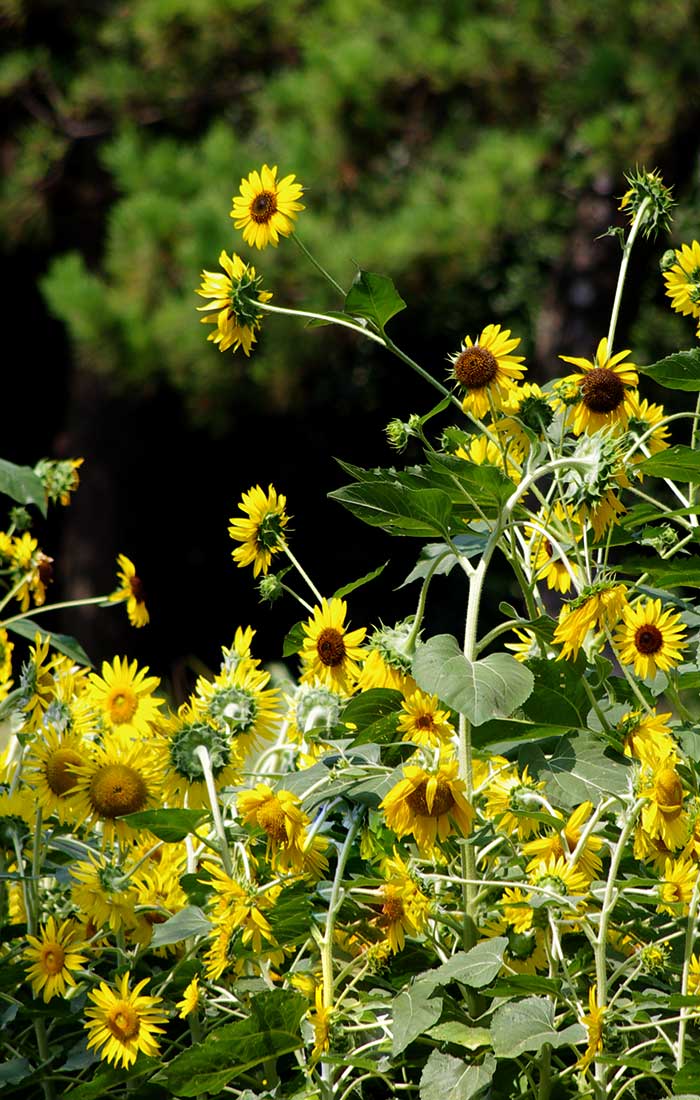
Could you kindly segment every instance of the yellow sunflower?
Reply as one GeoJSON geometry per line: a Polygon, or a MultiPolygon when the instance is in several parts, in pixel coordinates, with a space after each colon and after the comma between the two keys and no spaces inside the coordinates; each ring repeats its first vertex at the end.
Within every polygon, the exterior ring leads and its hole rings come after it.
{"type": "Polygon", "coordinates": [[[672,309],[684,315],[691,315],[695,317],[700,317],[700,243],[694,239],[691,245],[682,244],[680,249],[675,250],[676,263],[664,273],[664,279],[666,283],[666,293],[671,299],[672,309]]]}
{"type": "Polygon", "coordinates": [[[196,310],[207,314],[199,320],[204,324],[212,324],[217,327],[207,337],[223,352],[232,347],[235,353],[240,347],[248,357],[262,322],[262,313],[255,307],[255,302],[267,303],[271,298],[271,293],[260,289],[261,278],[256,276],[255,268],[245,264],[235,252],[229,257],[226,251],[222,251],[218,260],[225,274],[202,270],[202,285],[195,291],[199,295],[212,301],[196,310]]]}
{"type": "Polygon", "coordinates": [[[200,714],[185,703],[176,714],[161,718],[153,727],[155,753],[161,763],[161,779],[165,800],[168,805],[197,809],[210,806],[204,768],[197,749],[201,746],[207,751],[216,789],[234,785],[240,781],[237,766],[240,758],[227,728],[200,714]]]}
{"type": "Polygon", "coordinates": [[[386,688],[399,691],[407,696],[418,689],[413,677],[408,675],[403,661],[401,665],[391,663],[386,654],[381,653],[378,649],[370,648],[361,669],[357,684],[357,690],[361,692],[375,688],[386,688]]]}
{"type": "Polygon", "coordinates": [[[90,679],[89,698],[113,727],[123,726],[142,734],[148,734],[152,723],[158,719],[162,700],[153,697],[153,693],[160,682],[158,677],[147,677],[148,668],[138,669],[136,659],[130,663],[126,658],[115,657],[111,665],[105,660],[102,665],[102,676],[91,672],[90,679]]]}
{"type": "Polygon", "coordinates": [[[149,621],[149,615],[145,602],[145,592],[143,584],[131,560],[123,554],[119,554],[117,558],[118,569],[117,578],[120,586],[108,597],[110,602],[126,602],[129,621],[134,627],[139,628],[145,626],[149,621]]]}
{"type": "Polygon", "coordinates": [[[393,856],[383,861],[382,868],[386,881],[380,889],[381,901],[381,911],[377,919],[377,925],[385,933],[391,953],[397,953],[404,949],[406,933],[411,936],[419,935],[427,925],[430,911],[430,899],[423,894],[411,875],[407,866],[396,851],[393,856]]]}
{"type": "Polygon", "coordinates": [[[76,782],[73,792],[76,816],[81,824],[87,822],[92,826],[99,823],[106,843],[111,844],[115,837],[121,841],[134,836],[132,829],[121,816],[150,809],[162,804],[158,763],[152,749],[141,740],[135,741],[118,729],[105,737],[102,743],[95,744],[87,761],[68,767],[75,774],[76,782]]]}
{"type": "Polygon", "coordinates": [[[693,954],[691,956],[689,967],[688,994],[693,995],[700,995],[700,956],[693,954]]]}
{"type": "Polygon", "coordinates": [[[244,493],[238,506],[240,510],[247,514],[248,519],[231,517],[228,532],[231,538],[243,544],[232,551],[232,556],[240,568],[252,564],[255,578],[262,572],[265,576],[270,568],[272,556],[285,548],[284,529],[290,520],[285,511],[286,497],[278,493],[270,483],[267,495],[258,484],[244,493]]]}
{"type": "Polygon", "coordinates": [[[12,687],[12,653],[15,645],[9,640],[8,633],[4,628],[0,628],[0,701],[7,697],[12,687]]]}
{"type": "Polygon", "coordinates": [[[515,386],[522,378],[526,368],[521,365],[525,357],[511,355],[521,342],[519,338],[511,338],[511,330],[502,330],[500,324],[488,324],[474,342],[467,335],[459,352],[449,356],[452,367],[450,376],[466,391],[463,400],[463,409],[477,419],[483,419],[491,408],[500,409],[507,401],[515,386]]]}
{"type": "Polygon", "coordinates": [[[558,659],[571,658],[575,660],[589,632],[593,629],[596,633],[614,625],[618,621],[626,606],[627,589],[625,585],[605,582],[600,582],[583,590],[579,597],[563,605],[560,612],[558,624],[554,631],[553,640],[556,644],[562,644],[562,649],[558,659]]]}
{"type": "Polygon", "coordinates": [[[558,591],[565,595],[571,590],[572,576],[580,582],[580,569],[571,561],[569,569],[551,540],[554,539],[567,558],[571,558],[575,545],[582,537],[580,524],[574,511],[570,506],[564,507],[558,501],[552,510],[539,520],[540,527],[551,533],[551,539],[539,529],[526,524],[525,529],[530,539],[530,563],[536,580],[546,580],[548,589],[558,591]]]}
{"type": "Polygon", "coordinates": [[[670,852],[681,847],[687,842],[688,830],[688,815],[684,808],[685,793],[681,778],[676,769],[675,753],[669,757],[657,759],[653,764],[643,767],[637,782],[637,794],[647,799],[641,810],[641,829],[652,839],[659,838],[670,852]]]}
{"type": "Polygon", "coordinates": [[[199,985],[199,976],[195,975],[185,989],[181,1000],[176,1005],[178,1012],[179,1018],[183,1019],[197,1011],[202,999],[202,995],[199,985]]]}
{"type": "Polygon", "coordinates": [[[690,902],[697,884],[699,872],[698,865],[691,859],[681,857],[675,860],[666,859],[663,880],[660,886],[660,901],[657,907],[658,912],[683,917],[688,915],[690,902]]]}
{"type": "Polygon", "coordinates": [[[631,450],[630,459],[635,463],[643,462],[647,457],[668,448],[670,432],[668,427],[663,421],[666,416],[663,406],[649,403],[647,399],[640,399],[637,391],[633,391],[629,396],[629,421],[627,426],[630,436],[634,436],[635,442],[631,450]],[[651,430],[651,434],[646,436],[643,445],[647,453],[636,445],[636,440],[651,430]]]}
{"type": "Polygon", "coordinates": [[[484,813],[487,818],[496,821],[498,832],[511,836],[516,834],[520,839],[524,839],[539,831],[540,825],[537,819],[528,815],[528,809],[541,810],[541,805],[531,797],[544,789],[544,781],[535,781],[529,774],[527,766],[520,775],[515,765],[509,765],[493,776],[484,788],[485,802],[484,813]]]}
{"type": "Polygon", "coordinates": [[[140,1052],[152,1057],[157,1056],[160,1050],[157,1035],[165,1030],[162,1025],[167,1021],[167,1013],[160,1007],[163,1003],[161,997],[147,996],[140,993],[151,978],[142,979],[130,992],[129,986],[130,976],[128,970],[113,987],[102,981],[99,987],[88,995],[93,1007],[87,1008],[85,1013],[87,1020],[84,1026],[90,1035],[86,1047],[95,1049],[103,1060],[127,1068],[134,1063],[140,1052]]]}
{"type": "Polygon", "coordinates": [[[469,835],[473,818],[473,811],[464,794],[465,786],[463,781],[457,778],[458,766],[454,760],[441,766],[435,772],[431,773],[416,765],[406,765],[403,770],[404,778],[397,783],[381,802],[380,807],[384,812],[387,825],[400,837],[413,833],[420,852],[428,854],[435,848],[437,840],[442,842],[456,829],[463,836],[469,835]]]}
{"type": "Polygon", "coordinates": [[[530,903],[533,894],[524,892],[520,887],[505,888],[500,901],[504,921],[517,933],[522,934],[526,933],[532,928],[535,912],[530,903]]]}
{"type": "Polygon", "coordinates": [[[73,732],[61,733],[49,726],[41,736],[32,741],[25,755],[25,775],[28,784],[34,788],[39,806],[47,817],[55,814],[61,824],[77,822],[75,797],[78,778],[74,769],[87,764],[90,748],[79,733],[73,732]]]}
{"type": "Polygon", "coordinates": [[[523,459],[523,452],[519,447],[512,445],[508,446],[505,440],[503,449],[486,436],[482,434],[471,438],[468,449],[460,445],[455,452],[455,456],[478,465],[488,465],[493,466],[501,470],[509,476],[513,482],[518,483],[521,479],[521,467],[523,459]]]}
{"type": "Polygon", "coordinates": [[[306,833],[310,820],[300,807],[300,798],[287,790],[274,791],[266,783],[258,783],[254,789],[241,791],[237,797],[237,806],[243,824],[257,826],[263,830],[267,839],[268,858],[272,858],[275,866],[282,870],[302,870],[306,833]]]}
{"type": "Polygon", "coordinates": [[[267,688],[270,678],[270,673],[256,667],[257,661],[241,660],[229,669],[225,669],[212,680],[200,677],[190,702],[193,714],[200,715],[228,731],[240,760],[261,739],[269,739],[276,732],[278,720],[281,716],[279,690],[267,688]]]}
{"type": "MultiPolygon", "coordinates": [[[[218,926],[215,935],[230,943],[231,935],[240,930],[242,947],[249,947],[256,955],[263,951],[263,939],[276,948],[275,938],[265,912],[274,908],[281,890],[280,886],[260,890],[256,884],[248,881],[240,882],[232,878],[219,866],[205,861],[203,869],[210,877],[208,884],[214,888],[214,897],[212,901],[213,917],[218,926]]],[[[223,967],[217,975],[207,969],[207,976],[215,980],[223,971],[223,967]]]]}
{"type": "Polygon", "coordinates": [[[548,891],[547,897],[553,893],[565,897],[571,895],[582,895],[587,893],[590,881],[582,871],[563,856],[550,855],[547,859],[543,860],[529,872],[529,880],[534,888],[548,891]]]}
{"type": "Polygon", "coordinates": [[[576,436],[584,433],[592,434],[602,428],[619,426],[624,429],[633,410],[629,397],[639,381],[635,364],[622,362],[632,352],[625,350],[609,357],[607,337],[600,339],[593,361],[578,357],[560,356],[562,360],[577,366],[582,373],[568,376],[557,384],[561,392],[572,391],[576,400],[571,404],[566,400],[567,409],[566,422],[571,425],[576,436]]]}
{"type": "Polygon", "coordinates": [[[316,606],[311,617],[303,626],[304,638],[301,654],[303,668],[301,682],[312,683],[317,680],[327,687],[340,692],[351,693],[359,676],[359,664],[365,655],[361,645],[367,632],[364,627],[349,631],[345,628],[346,602],[335,597],[328,601],[324,598],[320,607],[316,606]]]}
{"type": "Polygon", "coordinates": [[[65,996],[67,986],[76,987],[76,982],[72,972],[87,961],[87,956],[81,953],[85,945],[79,938],[79,931],[74,921],[70,919],[66,920],[58,927],[53,916],[50,916],[38,936],[27,935],[28,946],[24,952],[24,959],[30,964],[27,973],[35,997],[41,995],[44,1002],[48,1002],[55,996],[65,996]]]}
{"type": "Polygon", "coordinates": [[[277,165],[270,168],[265,164],[259,173],[254,171],[241,180],[240,193],[233,198],[233,208],[230,214],[236,229],[242,229],[245,242],[251,246],[262,249],[271,244],[276,247],[280,236],[289,236],[293,231],[293,223],[299,211],[305,208],[299,201],[303,193],[302,185],[294,182],[296,177],[293,173],[277,181],[277,165]]]}
{"type": "MultiPolygon", "coordinates": [[[[573,853],[578,844],[586,824],[590,818],[593,807],[591,801],[586,801],[576,808],[558,832],[551,832],[546,835],[526,842],[522,847],[523,854],[530,859],[526,870],[532,870],[543,860],[547,860],[550,856],[564,857],[573,853]]],[[[577,859],[577,865],[589,881],[597,877],[602,870],[602,863],[598,853],[604,844],[602,838],[590,833],[577,859]]]]}
{"type": "Polygon", "coordinates": [[[581,1021],[587,1032],[587,1048],[577,1063],[578,1068],[585,1069],[591,1064],[597,1054],[603,1050],[603,1019],[606,1008],[597,1004],[597,987],[594,983],[589,989],[588,1006],[588,1014],[582,1016],[581,1021]]]}
{"type": "Polygon", "coordinates": [[[655,760],[670,756],[676,748],[668,721],[673,715],[669,712],[658,715],[655,710],[645,714],[639,709],[624,714],[615,726],[622,739],[623,750],[626,756],[633,756],[652,767],[655,760]]]}
{"type": "Polygon", "coordinates": [[[98,930],[107,924],[113,933],[131,929],[136,925],[137,920],[134,908],[138,897],[130,887],[126,872],[121,866],[105,857],[89,854],[88,860],[71,865],[70,872],[72,880],[71,893],[72,901],[82,916],[98,930]]]}
{"type": "Polygon", "coordinates": [[[450,745],[455,730],[450,721],[449,712],[439,708],[437,697],[417,690],[402,701],[401,708],[402,712],[398,720],[398,728],[404,741],[410,741],[416,744],[430,748],[450,745]]]}
{"type": "Polygon", "coordinates": [[[543,656],[543,652],[538,639],[532,630],[526,628],[522,631],[513,627],[513,632],[519,640],[516,642],[505,643],[505,648],[511,650],[516,660],[522,663],[530,659],[538,658],[543,656]]]}
{"type": "Polygon", "coordinates": [[[681,624],[680,615],[669,609],[663,610],[661,600],[651,598],[632,606],[628,605],[622,609],[622,620],[614,639],[620,662],[625,665],[633,664],[635,674],[643,679],[653,679],[658,670],[667,671],[681,662],[686,645],[683,640],[687,629],[681,624]]]}

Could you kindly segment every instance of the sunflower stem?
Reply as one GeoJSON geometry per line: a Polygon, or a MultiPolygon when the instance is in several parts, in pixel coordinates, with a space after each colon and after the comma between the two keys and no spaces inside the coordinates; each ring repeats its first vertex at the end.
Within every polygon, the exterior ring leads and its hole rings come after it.
{"type": "Polygon", "coordinates": [[[302,567],[288,546],[285,541],[281,548],[287,556],[300,575],[306,583],[318,601],[322,603],[323,598],[321,594],[302,567]]]}
{"type": "MultiPolygon", "coordinates": [[[[698,909],[700,905],[700,876],[695,883],[689,907],[684,947],[684,953],[680,994],[686,997],[688,989],[691,957],[695,938],[697,934],[697,923],[698,909]]],[[[677,1058],[676,1062],[678,1071],[683,1067],[685,1059],[685,1048],[687,1024],[691,1010],[683,1006],[680,1011],[680,1019],[678,1029],[677,1058]]]]}
{"type": "Polygon", "coordinates": [[[221,814],[210,758],[207,748],[203,745],[198,745],[195,749],[195,753],[201,764],[204,775],[215,828],[220,847],[220,853],[226,874],[230,877],[232,876],[232,863],[226,835],[221,814]]]}
{"type": "Polygon", "coordinates": [[[343,288],[320,263],[303,243],[295,231],[290,235],[303,254],[338,293],[345,299],[347,293],[343,288]]]}
{"type": "Polygon", "coordinates": [[[650,198],[646,197],[639,206],[626,241],[623,247],[623,252],[611,315],[607,341],[607,351],[608,357],[612,356],[614,339],[624,285],[631,251],[638,232],[645,218],[647,209],[651,202],[650,198]]]}
{"type": "Polygon", "coordinates": [[[32,620],[34,616],[51,611],[75,607],[80,607],[98,604],[101,604],[105,606],[109,604],[109,597],[105,595],[96,597],[64,601],[53,604],[44,605],[30,609],[26,612],[17,614],[6,620],[0,625],[4,627],[20,620],[27,619],[32,620]]]}

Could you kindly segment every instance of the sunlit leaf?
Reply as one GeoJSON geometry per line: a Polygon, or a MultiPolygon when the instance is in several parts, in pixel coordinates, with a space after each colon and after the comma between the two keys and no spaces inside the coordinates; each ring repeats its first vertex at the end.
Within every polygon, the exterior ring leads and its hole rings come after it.
{"type": "Polygon", "coordinates": [[[534,678],[529,669],[508,654],[496,653],[476,661],[469,661],[462,652],[455,638],[450,635],[437,635],[418,647],[413,665],[413,674],[420,688],[427,693],[436,695],[456,711],[465,715],[475,727],[494,717],[507,717],[527,699],[534,685],[534,678]]]}
{"type": "Polygon", "coordinates": [[[646,367],[638,366],[639,372],[651,378],[660,385],[673,390],[694,391],[700,391],[700,349],[695,348],[677,352],[646,367]]]}
{"type": "Polygon", "coordinates": [[[406,304],[397,291],[391,279],[384,275],[359,269],[344,302],[346,313],[369,320],[381,331],[392,317],[406,308],[406,304]]]}

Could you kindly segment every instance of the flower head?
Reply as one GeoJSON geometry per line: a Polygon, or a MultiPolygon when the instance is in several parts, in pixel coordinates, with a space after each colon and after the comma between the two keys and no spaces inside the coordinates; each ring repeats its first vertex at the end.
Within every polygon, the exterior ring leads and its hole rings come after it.
{"type": "Polygon", "coordinates": [[[660,887],[660,901],[657,907],[658,912],[667,913],[673,916],[688,916],[691,898],[698,881],[698,865],[691,859],[682,857],[676,860],[666,859],[663,880],[660,887]]]}
{"type": "Polygon", "coordinates": [[[157,763],[152,750],[142,742],[135,741],[122,731],[115,731],[105,737],[101,744],[95,744],[87,762],[71,766],[77,780],[73,792],[76,816],[82,821],[99,822],[106,842],[110,843],[116,837],[122,841],[133,834],[127,823],[121,820],[122,816],[152,808],[160,804],[160,788],[157,763]]]}
{"type": "Polygon", "coordinates": [[[463,409],[477,419],[483,419],[492,407],[498,409],[502,408],[518,381],[522,379],[525,369],[522,365],[524,357],[511,354],[520,344],[520,338],[511,338],[511,330],[502,330],[500,324],[490,324],[485,327],[475,342],[467,335],[459,352],[449,356],[452,366],[451,377],[466,391],[463,400],[463,409]]]}
{"type": "Polygon", "coordinates": [[[267,574],[271,564],[272,556],[284,549],[285,543],[284,529],[290,520],[285,511],[286,497],[278,493],[270,483],[267,494],[257,485],[244,493],[238,507],[248,518],[232,517],[230,521],[229,534],[231,538],[243,544],[232,551],[232,556],[240,568],[252,564],[254,575],[267,574]]]}
{"type": "Polygon", "coordinates": [[[457,776],[457,761],[442,765],[431,773],[418,766],[408,764],[403,770],[404,778],[397,783],[381,802],[380,807],[384,812],[387,824],[399,837],[412,833],[421,852],[428,853],[435,848],[437,840],[443,841],[456,829],[464,837],[470,833],[473,817],[473,811],[464,794],[465,785],[457,776]]]}
{"type": "Polygon", "coordinates": [[[680,615],[668,609],[663,610],[661,600],[651,598],[632,606],[625,606],[622,611],[622,621],[614,638],[620,662],[625,665],[633,664],[635,674],[644,679],[652,679],[659,669],[665,672],[681,662],[685,643],[685,627],[681,624],[680,615]]]}
{"type": "Polygon", "coordinates": [[[75,987],[76,982],[72,972],[88,960],[81,951],[85,944],[79,941],[78,930],[75,921],[68,919],[59,926],[51,915],[38,936],[27,935],[28,946],[24,952],[24,958],[29,964],[27,976],[32,985],[34,996],[41,994],[44,1002],[49,1002],[55,995],[65,996],[67,986],[75,987]]]}
{"type": "Polygon", "coordinates": [[[61,733],[50,726],[31,743],[25,758],[26,777],[28,782],[35,790],[38,803],[47,817],[55,813],[62,824],[75,820],[75,797],[78,779],[75,769],[86,764],[89,757],[88,746],[80,734],[72,731],[61,733]]]}
{"type": "Polygon", "coordinates": [[[266,303],[271,299],[272,293],[260,289],[261,277],[256,276],[255,268],[246,264],[234,253],[230,256],[223,250],[218,261],[226,274],[202,270],[202,285],[195,292],[202,297],[210,299],[209,303],[196,309],[207,314],[200,319],[202,324],[212,324],[217,327],[208,335],[208,340],[214,342],[222,353],[232,347],[235,353],[240,347],[248,357],[262,322],[262,313],[256,306],[255,302],[266,303]]]}
{"type": "Polygon", "coordinates": [[[303,193],[302,185],[294,182],[296,177],[293,173],[277,181],[277,165],[270,168],[265,163],[260,172],[254,171],[241,180],[239,195],[233,198],[233,208],[230,214],[236,229],[242,229],[244,240],[251,246],[262,249],[271,244],[276,247],[280,236],[289,236],[293,231],[293,223],[299,211],[305,208],[299,201],[303,193]]]}
{"type": "Polygon", "coordinates": [[[560,356],[561,359],[578,367],[580,372],[563,379],[558,385],[558,391],[565,392],[573,388],[573,396],[566,399],[567,419],[577,436],[584,432],[591,434],[605,427],[618,426],[625,427],[632,412],[630,396],[639,381],[635,364],[622,362],[630,355],[630,350],[625,350],[609,356],[607,338],[603,337],[599,342],[593,361],[579,357],[560,356]]]}
{"type": "Polygon", "coordinates": [[[179,1011],[179,1017],[183,1019],[195,1012],[196,1012],[201,1000],[201,991],[199,987],[199,976],[195,975],[184,991],[182,999],[176,1005],[179,1011]]]}
{"type": "Polygon", "coordinates": [[[577,1062],[577,1066],[582,1069],[586,1069],[594,1059],[596,1054],[603,1050],[603,1017],[606,1010],[604,1006],[598,1005],[597,1000],[596,983],[589,988],[589,1009],[588,1014],[582,1016],[581,1022],[586,1028],[588,1040],[586,1050],[577,1062]]]}
{"type": "Polygon", "coordinates": [[[401,713],[398,720],[398,729],[402,735],[402,739],[429,748],[450,745],[454,730],[448,712],[439,708],[437,697],[417,690],[401,703],[401,713]]]}
{"type": "Polygon", "coordinates": [[[227,727],[197,712],[191,706],[183,705],[177,714],[162,718],[154,728],[154,748],[161,761],[163,791],[168,804],[178,806],[186,805],[193,809],[209,806],[205,772],[200,750],[206,750],[216,789],[235,784],[239,779],[236,767],[240,758],[227,727]]]}
{"type": "Polygon", "coordinates": [[[589,631],[599,632],[617,622],[626,605],[627,586],[610,582],[599,582],[583,590],[579,597],[562,606],[557,627],[554,632],[553,641],[563,646],[558,659],[570,658],[576,659],[589,631]]]}
{"type": "Polygon", "coordinates": [[[359,676],[359,663],[365,654],[361,647],[366,632],[364,627],[349,631],[345,627],[346,602],[335,597],[328,601],[324,598],[320,606],[314,608],[311,618],[303,625],[304,639],[301,652],[303,667],[302,682],[312,682],[317,679],[327,687],[343,692],[351,692],[359,676]]]}
{"type": "Polygon", "coordinates": [[[127,1068],[135,1062],[140,1051],[152,1057],[159,1053],[158,1034],[163,1032],[167,1016],[161,1007],[162,998],[143,995],[141,992],[150,979],[146,978],[141,981],[130,991],[129,987],[130,975],[128,970],[113,987],[102,981],[98,989],[88,994],[93,1006],[86,1009],[87,1020],[85,1026],[89,1034],[87,1048],[95,1047],[103,1060],[127,1068]]]}
{"type": "Polygon", "coordinates": [[[119,586],[109,597],[110,602],[126,602],[129,621],[134,627],[139,628],[145,626],[149,621],[149,615],[145,601],[145,591],[142,580],[136,573],[135,566],[127,556],[120,553],[117,558],[117,562],[119,569],[117,575],[119,586]]]}
{"type": "Polygon", "coordinates": [[[149,734],[151,723],[158,718],[162,701],[153,697],[153,692],[160,682],[158,678],[147,676],[148,668],[138,669],[136,660],[130,663],[124,658],[115,657],[113,663],[103,662],[100,676],[94,672],[90,674],[89,698],[113,727],[125,727],[138,733],[149,734]]]}
{"type": "Polygon", "coordinates": [[[672,308],[684,315],[700,316],[700,242],[694,240],[691,245],[684,244],[674,253],[676,261],[664,274],[666,285],[666,293],[671,299],[672,308]]]}

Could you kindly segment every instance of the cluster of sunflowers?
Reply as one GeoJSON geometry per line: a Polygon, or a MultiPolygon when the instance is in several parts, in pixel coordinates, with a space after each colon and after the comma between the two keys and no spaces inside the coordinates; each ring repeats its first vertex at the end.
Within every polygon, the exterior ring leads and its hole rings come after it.
{"type": "MultiPolygon", "coordinates": [[[[542,387],[527,381],[517,337],[493,323],[450,356],[445,379],[436,379],[393,345],[384,326],[403,304],[386,278],[360,271],[341,311],[324,317],[382,345],[441,393],[437,410],[388,425],[388,441],[399,452],[412,440],[425,448],[425,464],[363,472],[333,496],[368,523],[428,541],[408,581],[421,583],[415,612],[392,626],[350,627],[346,596],[381,570],[326,596],[320,592],[291,548],[287,499],[272,486],[245,491],[229,527],[235,564],[252,570],[264,599],[293,598],[303,611],[284,642],[285,665],[261,666],[251,627],[239,627],[216,672],[200,678],[179,708],[136,661],[117,657],[94,672],[73,640],[36,630],[32,618],[45,610],[46,562],[18,510],[0,543],[7,592],[0,606],[19,603],[0,633],[4,731],[0,803],[4,1021],[9,1029],[6,1095],[115,1095],[138,1088],[144,1096],[331,1097],[410,1095],[508,1098],[692,1096],[700,1091],[690,1049],[700,1021],[700,651],[700,607],[674,591],[698,582],[697,561],[700,413],[667,412],[638,395],[639,368],[613,346],[620,293],[634,238],[666,221],[671,197],[657,174],[638,171],[621,203],[631,220],[610,329],[590,359],[561,357],[577,371],[542,387]],[[466,577],[464,638],[424,637],[424,616],[433,579],[454,571],[466,577]],[[497,548],[511,566],[523,610],[502,603],[503,621],[479,633],[486,576],[497,548]],[[32,642],[14,686],[9,628],[32,642]],[[434,444],[425,435],[428,420],[449,411],[459,417],[434,444]],[[673,444],[670,425],[687,418],[691,445],[673,444]]],[[[273,308],[252,267],[223,251],[223,275],[205,271],[199,292],[218,348],[251,352],[265,311],[317,314],[273,308]]],[[[267,166],[243,180],[231,214],[248,243],[259,249],[293,235],[302,187],[267,166]]],[[[693,240],[666,259],[664,278],[675,310],[700,318],[700,244],[693,240]]],[[[134,627],[148,623],[143,585],[131,560],[120,554],[116,590],[94,602],[124,603],[134,627]]],[[[700,391],[700,353],[692,348],[644,370],[668,388],[700,391]]],[[[63,470],[62,503],[76,484],[79,459],[63,470]]],[[[24,502],[39,500],[37,485],[24,471],[24,502]]],[[[33,475],[50,494],[45,469],[33,475]]]]}

